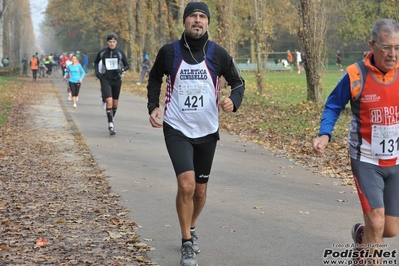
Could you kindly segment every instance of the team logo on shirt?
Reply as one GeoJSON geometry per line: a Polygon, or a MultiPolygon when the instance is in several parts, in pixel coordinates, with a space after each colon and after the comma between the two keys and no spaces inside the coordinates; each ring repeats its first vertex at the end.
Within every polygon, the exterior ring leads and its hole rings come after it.
{"type": "Polygon", "coordinates": [[[369,94],[367,95],[363,95],[361,99],[362,102],[376,102],[381,100],[381,96],[380,96],[376,94],[369,94]]]}
{"type": "Polygon", "coordinates": [[[372,124],[388,125],[399,124],[399,115],[398,106],[389,106],[391,107],[386,107],[374,108],[370,109],[370,120],[372,124]]]}
{"type": "Polygon", "coordinates": [[[180,80],[207,80],[208,78],[208,74],[206,70],[207,69],[181,69],[179,74],[180,80]]]}

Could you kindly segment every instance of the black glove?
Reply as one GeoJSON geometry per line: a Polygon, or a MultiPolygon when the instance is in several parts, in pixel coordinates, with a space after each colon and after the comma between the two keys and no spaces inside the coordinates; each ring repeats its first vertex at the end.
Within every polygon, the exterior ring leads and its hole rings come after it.
{"type": "Polygon", "coordinates": [[[95,73],[97,78],[100,80],[102,79],[102,74],[99,72],[97,72],[95,73]]]}
{"type": "Polygon", "coordinates": [[[118,74],[122,74],[124,71],[123,67],[122,69],[118,69],[116,70],[118,74]]]}

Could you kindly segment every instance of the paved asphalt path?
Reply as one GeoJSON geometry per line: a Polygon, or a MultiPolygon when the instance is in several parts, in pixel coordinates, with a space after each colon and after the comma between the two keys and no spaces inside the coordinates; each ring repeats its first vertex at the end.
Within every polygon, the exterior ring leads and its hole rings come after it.
{"type": "MultiPolygon", "coordinates": [[[[351,243],[350,229],[353,224],[363,219],[358,199],[351,187],[340,186],[340,180],[313,175],[311,171],[286,159],[273,157],[255,144],[242,142],[238,137],[222,133],[217,149],[209,184],[207,202],[197,225],[197,231],[202,251],[197,257],[200,266],[250,266],[281,266],[285,265],[308,266],[323,265],[323,251],[332,247],[334,243],[342,244],[351,243]]],[[[164,143],[162,129],[155,129],[150,126],[146,106],[146,99],[122,92],[115,121],[116,135],[109,137],[105,112],[101,107],[99,82],[92,77],[86,77],[82,85],[77,109],[72,108],[72,103],[68,102],[65,84],[61,79],[53,79],[54,84],[60,93],[60,103],[71,116],[90,149],[93,156],[108,177],[113,191],[121,196],[121,202],[131,211],[130,218],[139,224],[138,234],[143,242],[147,242],[156,250],[148,252],[149,258],[163,266],[175,266],[179,263],[181,238],[175,207],[176,181],[164,143]]],[[[393,243],[397,249],[398,239],[386,243],[393,243]]]]}

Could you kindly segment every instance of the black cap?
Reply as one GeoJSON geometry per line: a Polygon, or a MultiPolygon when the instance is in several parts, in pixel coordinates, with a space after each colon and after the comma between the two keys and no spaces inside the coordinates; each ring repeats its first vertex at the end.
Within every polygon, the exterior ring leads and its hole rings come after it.
{"type": "Polygon", "coordinates": [[[118,38],[118,37],[116,33],[112,32],[108,34],[107,37],[107,41],[112,40],[116,40],[117,42],[118,38]]]}
{"type": "Polygon", "coordinates": [[[186,5],[183,16],[183,23],[184,23],[187,16],[194,12],[201,12],[208,16],[208,23],[210,23],[210,12],[207,5],[203,2],[191,2],[186,5]]]}

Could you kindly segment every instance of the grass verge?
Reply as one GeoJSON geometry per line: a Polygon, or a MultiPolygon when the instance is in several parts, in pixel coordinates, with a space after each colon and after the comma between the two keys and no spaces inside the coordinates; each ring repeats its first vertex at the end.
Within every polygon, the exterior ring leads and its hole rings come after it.
{"type": "Polygon", "coordinates": [[[0,76],[0,126],[4,124],[6,121],[11,107],[15,99],[16,95],[15,90],[18,90],[18,87],[20,87],[22,83],[16,79],[11,77],[8,77],[0,76]]]}

